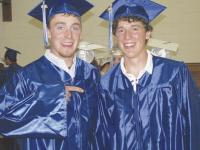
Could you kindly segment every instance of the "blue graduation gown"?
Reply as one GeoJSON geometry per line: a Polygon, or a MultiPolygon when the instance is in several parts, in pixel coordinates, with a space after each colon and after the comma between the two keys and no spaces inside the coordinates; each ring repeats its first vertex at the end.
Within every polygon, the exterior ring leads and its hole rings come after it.
{"type": "Polygon", "coordinates": [[[187,67],[184,63],[171,60],[154,56],[153,57],[153,73],[151,74],[145,73],[139,81],[136,92],[134,92],[131,83],[128,79],[122,72],[119,65],[111,69],[102,79],[101,83],[104,95],[104,99],[102,99],[102,108],[103,112],[101,118],[104,123],[104,134],[107,144],[107,150],[200,150],[200,92],[196,85],[193,81],[187,67]]]}
{"type": "Polygon", "coordinates": [[[4,79],[4,83],[12,78],[12,77],[16,71],[22,68],[21,66],[16,63],[14,63],[9,66],[10,67],[5,68],[3,72],[4,77],[3,81],[4,79]]]}
{"type": "MultiPolygon", "coordinates": [[[[9,67],[7,67],[0,71],[0,86],[2,86],[6,83],[4,82],[8,82],[8,80],[10,80],[16,71],[22,68],[21,66],[16,63],[12,63],[14,64],[9,65],[9,67]]],[[[16,144],[15,140],[12,138],[2,138],[4,139],[0,139],[0,150],[2,149],[3,150],[18,150],[16,144]]]]}
{"type": "Polygon", "coordinates": [[[68,73],[59,68],[49,61],[44,56],[23,68],[15,74],[11,80],[0,89],[0,133],[8,137],[16,137],[21,150],[83,150],[98,149],[95,131],[97,127],[98,100],[99,98],[98,93],[98,87],[100,83],[100,76],[98,70],[91,65],[77,58],[76,67],[76,74],[74,80],[72,80],[68,73]],[[64,85],[71,85],[80,87],[84,89],[84,93],[72,92],[71,100],[68,103],[65,97],[65,92],[64,85]]]}

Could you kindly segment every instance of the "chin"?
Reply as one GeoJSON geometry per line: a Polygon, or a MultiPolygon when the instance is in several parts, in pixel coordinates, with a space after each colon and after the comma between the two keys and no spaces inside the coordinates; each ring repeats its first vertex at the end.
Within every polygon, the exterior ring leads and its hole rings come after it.
{"type": "Polygon", "coordinates": [[[69,54],[66,54],[60,55],[64,58],[69,58],[74,57],[74,53],[67,53],[69,54]]]}

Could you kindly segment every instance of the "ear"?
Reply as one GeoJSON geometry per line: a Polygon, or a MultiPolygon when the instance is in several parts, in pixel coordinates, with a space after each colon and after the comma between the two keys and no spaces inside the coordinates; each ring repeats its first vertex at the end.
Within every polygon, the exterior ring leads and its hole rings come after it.
{"type": "Polygon", "coordinates": [[[151,38],[151,34],[152,32],[151,31],[147,31],[146,34],[146,40],[149,40],[151,38]]]}
{"type": "Polygon", "coordinates": [[[51,37],[51,31],[50,33],[49,29],[47,29],[48,39],[52,38],[51,37]]]}
{"type": "Polygon", "coordinates": [[[82,41],[83,40],[82,33],[80,35],[80,41],[82,41]]]}

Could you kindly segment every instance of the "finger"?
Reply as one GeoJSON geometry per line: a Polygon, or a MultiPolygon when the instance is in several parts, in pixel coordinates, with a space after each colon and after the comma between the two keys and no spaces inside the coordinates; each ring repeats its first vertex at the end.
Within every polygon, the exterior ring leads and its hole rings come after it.
{"type": "Polygon", "coordinates": [[[71,92],[67,92],[66,96],[69,97],[71,97],[71,92]]]}
{"type": "Polygon", "coordinates": [[[65,95],[65,99],[68,101],[72,100],[70,99],[71,95],[71,92],[67,92],[65,95]]]}
{"type": "Polygon", "coordinates": [[[65,90],[67,90],[69,92],[74,92],[72,91],[83,93],[85,91],[81,88],[76,86],[65,86],[65,90]]]}

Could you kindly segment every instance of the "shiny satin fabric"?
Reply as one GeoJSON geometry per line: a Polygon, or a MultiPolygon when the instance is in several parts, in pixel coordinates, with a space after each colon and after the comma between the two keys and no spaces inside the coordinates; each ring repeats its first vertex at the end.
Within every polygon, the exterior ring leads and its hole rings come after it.
{"type": "Polygon", "coordinates": [[[4,83],[10,79],[11,77],[12,79],[12,77],[16,71],[22,68],[22,67],[15,63],[11,64],[9,67],[5,68],[5,71],[4,69],[2,76],[3,74],[3,81],[4,79],[3,83],[4,83]]]}
{"type": "Polygon", "coordinates": [[[4,85],[3,84],[9,80],[11,77],[12,79],[13,74],[18,70],[22,68],[22,67],[17,64],[11,64],[10,66],[5,68],[2,70],[0,70],[0,87],[4,85]]]}
{"type": "Polygon", "coordinates": [[[100,80],[99,72],[91,65],[77,58],[76,69],[76,74],[74,80],[65,72],[57,67],[46,59],[45,57],[41,57],[41,58],[20,70],[13,78],[12,80],[0,89],[0,133],[8,137],[14,137],[16,138],[21,150],[84,150],[99,149],[96,141],[96,130],[97,126],[99,95],[98,88],[100,80]],[[80,87],[84,89],[84,93],[73,92],[69,102],[66,101],[64,86],[67,85],[72,85],[80,87]]]}
{"type": "Polygon", "coordinates": [[[187,67],[183,63],[154,56],[153,57],[153,73],[151,74],[145,73],[139,81],[136,92],[134,92],[131,83],[123,74],[119,65],[111,69],[102,79],[101,83],[104,95],[104,98],[101,105],[103,112],[101,115],[102,122],[104,122],[104,137],[106,140],[107,150],[200,150],[200,92],[196,85],[192,79],[187,67]]]}

